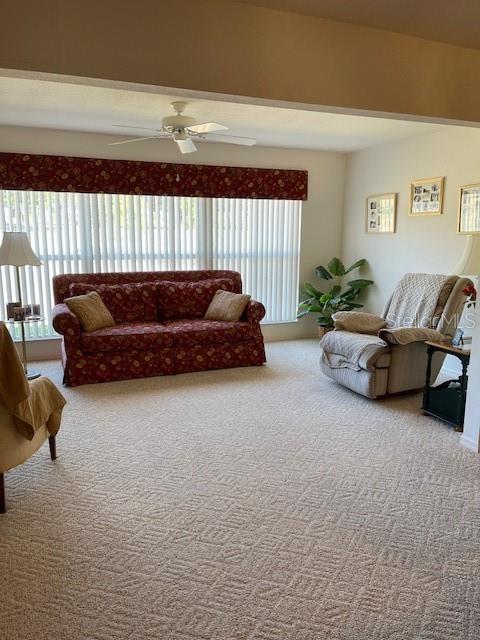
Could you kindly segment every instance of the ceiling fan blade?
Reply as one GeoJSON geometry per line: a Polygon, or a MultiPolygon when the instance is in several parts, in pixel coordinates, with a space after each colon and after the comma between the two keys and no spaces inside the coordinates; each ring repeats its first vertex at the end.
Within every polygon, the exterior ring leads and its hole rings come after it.
{"type": "Polygon", "coordinates": [[[187,139],[174,139],[177,144],[182,154],[192,153],[193,152],[197,151],[197,148],[194,143],[190,138],[185,138],[187,139]]]}
{"type": "Polygon", "coordinates": [[[144,140],[157,139],[161,138],[161,136],[155,135],[157,136],[152,136],[137,138],[131,138],[126,140],[115,142],[109,143],[109,146],[112,146],[126,144],[144,140]]]}
{"type": "Polygon", "coordinates": [[[211,122],[207,123],[202,123],[190,126],[187,128],[193,132],[202,134],[212,132],[223,130],[227,130],[229,127],[217,123],[211,122]]]}
{"type": "Polygon", "coordinates": [[[133,125],[127,125],[113,124],[112,126],[119,128],[133,129],[137,129],[149,131],[154,132],[154,131],[159,132],[162,130],[153,128],[139,126],[133,125]]]}
{"type": "Polygon", "coordinates": [[[238,144],[236,145],[252,146],[256,144],[256,139],[244,137],[240,137],[227,135],[217,134],[208,134],[208,136],[204,139],[223,143],[238,144]]]}

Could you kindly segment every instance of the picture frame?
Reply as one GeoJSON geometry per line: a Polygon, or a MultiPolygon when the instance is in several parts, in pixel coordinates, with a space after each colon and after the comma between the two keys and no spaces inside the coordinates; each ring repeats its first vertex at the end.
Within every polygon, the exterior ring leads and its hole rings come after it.
{"type": "Polygon", "coordinates": [[[386,234],[396,233],[397,199],[398,193],[384,193],[382,194],[375,194],[371,195],[366,198],[365,224],[366,233],[373,234],[386,234]]]}
{"type": "Polygon", "coordinates": [[[443,211],[444,192],[445,184],[445,177],[436,177],[432,178],[418,180],[411,182],[410,203],[410,208],[409,215],[414,217],[418,216],[435,215],[441,215],[443,211]]]}
{"type": "Polygon", "coordinates": [[[463,343],[464,330],[457,328],[457,329],[452,339],[452,345],[456,347],[460,347],[463,343]]]}
{"type": "Polygon", "coordinates": [[[459,196],[458,222],[457,233],[462,234],[475,235],[480,233],[480,183],[461,185],[459,196]]]}

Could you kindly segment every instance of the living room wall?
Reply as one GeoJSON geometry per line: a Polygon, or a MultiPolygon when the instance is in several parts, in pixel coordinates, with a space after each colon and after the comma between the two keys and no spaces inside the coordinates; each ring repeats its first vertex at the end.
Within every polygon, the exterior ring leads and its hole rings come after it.
{"type": "MultiPolygon", "coordinates": [[[[107,146],[116,138],[106,135],[78,133],[54,130],[7,127],[0,127],[0,152],[34,153],[154,161],[177,162],[273,168],[289,168],[306,169],[309,173],[309,199],[303,204],[301,239],[300,282],[311,279],[314,267],[340,253],[345,168],[346,158],[344,154],[328,152],[259,147],[249,148],[210,143],[201,145],[199,152],[180,158],[175,145],[169,141],[149,141],[118,147],[107,146]]],[[[313,318],[308,318],[296,323],[264,325],[264,332],[266,340],[292,339],[315,335],[315,323],[313,318]]],[[[35,345],[37,357],[48,357],[51,352],[51,345],[35,345]]]]}
{"type": "Polygon", "coordinates": [[[128,82],[260,99],[277,100],[327,107],[362,109],[376,112],[409,114],[478,122],[480,115],[480,91],[475,81],[480,65],[480,51],[372,28],[222,0],[142,0],[136,3],[126,0],[70,2],[63,0],[2,0],[2,37],[0,41],[0,68],[53,73],[79,77],[128,82]]]}
{"type": "Polygon", "coordinates": [[[367,258],[370,267],[362,273],[376,281],[368,294],[367,309],[380,313],[394,285],[404,273],[409,271],[449,273],[454,269],[462,254],[467,238],[456,233],[459,198],[459,185],[480,182],[480,167],[478,161],[480,146],[480,130],[461,127],[447,127],[435,132],[409,138],[396,142],[377,146],[350,154],[347,159],[342,254],[347,262],[363,257],[367,258]],[[410,183],[415,180],[436,176],[446,176],[443,215],[412,217],[408,216],[410,200],[410,183]],[[397,232],[393,234],[366,234],[365,229],[365,200],[368,195],[398,191],[397,218],[397,232]]]}

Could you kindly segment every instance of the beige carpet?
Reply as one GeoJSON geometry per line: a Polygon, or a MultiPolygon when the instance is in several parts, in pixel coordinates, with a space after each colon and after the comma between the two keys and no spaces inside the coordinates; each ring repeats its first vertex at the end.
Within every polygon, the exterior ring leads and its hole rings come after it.
{"type": "MultiPolygon", "coordinates": [[[[480,636],[480,464],[477,456],[458,445],[458,433],[419,413],[419,395],[374,403],[343,389],[319,375],[317,343],[303,341],[268,345],[268,366],[97,385],[64,390],[69,402],[58,443],[59,459],[51,464],[46,445],[30,462],[6,475],[9,513],[0,517],[0,638],[4,640],[201,640],[410,640],[478,640],[480,636]]],[[[43,370],[58,382],[62,374],[57,363],[45,363],[43,370]]]]}

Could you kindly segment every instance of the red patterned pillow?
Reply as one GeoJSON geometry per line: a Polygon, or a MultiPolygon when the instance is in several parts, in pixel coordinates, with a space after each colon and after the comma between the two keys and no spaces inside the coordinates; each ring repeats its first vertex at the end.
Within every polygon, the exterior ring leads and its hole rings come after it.
{"type": "Polygon", "coordinates": [[[194,282],[184,282],[162,281],[157,282],[158,302],[159,319],[162,320],[194,318],[203,318],[216,291],[220,289],[227,291],[234,291],[234,282],[230,279],[222,279],[211,279],[194,282]]]}
{"type": "Polygon", "coordinates": [[[97,291],[101,297],[104,303],[112,315],[116,323],[130,322],[135,321],[155,321],[157,318],[157,285],[153,283],[139,283],[112,285],[92,285],[80,283],[72,283],[69,287],[70,294],[73,296],[81,295],[93,291],[97,291]]]}

